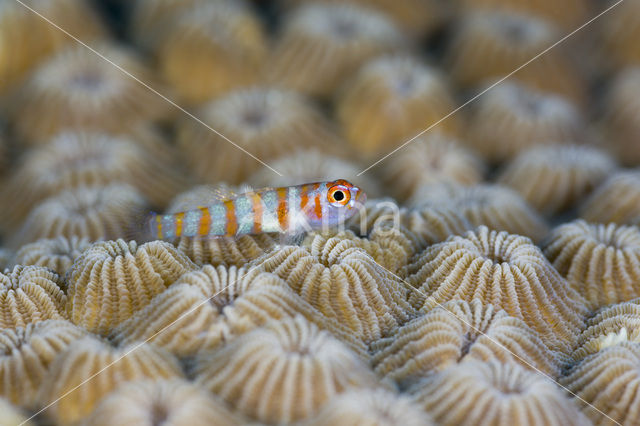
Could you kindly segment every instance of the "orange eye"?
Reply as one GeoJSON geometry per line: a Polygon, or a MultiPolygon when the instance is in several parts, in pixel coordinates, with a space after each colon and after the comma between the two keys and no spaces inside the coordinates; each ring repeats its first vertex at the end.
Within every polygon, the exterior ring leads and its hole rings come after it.
{"type": "Polygon", "coordinates": [[[342,206],[346,205],[350,201],[351,195],[349,189],[342,185],[336,185],[329,188],[327,197],[329,202],[334,205],[338,206],[342,206]]]}

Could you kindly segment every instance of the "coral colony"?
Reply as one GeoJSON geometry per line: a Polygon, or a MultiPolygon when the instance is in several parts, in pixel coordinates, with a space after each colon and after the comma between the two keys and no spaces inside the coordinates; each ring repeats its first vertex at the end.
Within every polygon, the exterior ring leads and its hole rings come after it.
{"type": "Polygon", "coordinates": [[[640,1],[633,0],[53,0],[0,0],[0,425],[141,425],[454,426],[639,425],[640,417],[640,1]]]}

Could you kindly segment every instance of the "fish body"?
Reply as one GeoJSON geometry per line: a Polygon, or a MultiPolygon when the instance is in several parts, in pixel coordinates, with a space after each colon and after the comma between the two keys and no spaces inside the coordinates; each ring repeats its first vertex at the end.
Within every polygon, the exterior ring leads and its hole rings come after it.
{"type": "Polygon", "coordinates": [[[159,239],[170,239],[178,237],[215,236],[226,236],[231,237],[249,234],[278,233],[295,235],[311,230],[334,227],[355,214],[366,200],[366,196],[362,190],[345,180],[338,180],[329,182],[318,182],[288,187],[270,188],[240,194],[229,199],[217,201],[209,205],[178,213],[153,216],[149,221],[151,235],[159,239]]]}

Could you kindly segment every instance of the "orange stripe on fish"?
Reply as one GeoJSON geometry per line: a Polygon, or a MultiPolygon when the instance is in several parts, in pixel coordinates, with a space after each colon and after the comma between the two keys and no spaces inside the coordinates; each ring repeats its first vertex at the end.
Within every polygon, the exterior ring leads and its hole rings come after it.
{"type": "Polygon", "coordinates": [[[157,234],[159,239],[161,239],[163,238],[162,225],[162,219],[160,215],[157,215],[155,218],[157,226],[157,234]]]}
{"type": "Polygon", "coordinates": [[[304,215],[306,212],[306,207],[308,203],[309,199],[308,193],[309,189],[308,185],[304,185],[301,187],[300,196],[300,210],[304,215]]]}
{"type": "Polygon", "coordinates": [[[235,210],[234,200],[228,200],[224,202],[226,214],[226,234],[231,236],[235,234],[238,228],[238,224],[236,215],[235,210]]]}
{"type": "Polygon", "coordinates": [[[263,207],[262,198],[259,193],[253,193],[251,197],[253,206],[253,217],[254,221],[253,232],[254,234],[258,234],[262,232],[262,227],[263,207]]]}
{"type": "Polygon", "coordinates": [[[184,212],[180,212],[175,215],[175,236],[179,238],[182,234],[185,213],[184,212]]]}
{"type": "Polygon", "coordinates": [[[287,192],[288,194],[287,188],[278,188],[276,189],[278,203],[277,208],[277,212],[278,222],[282,231],[286,231],[288,227],[287,206],[287,192]]]}
{"type": "Polygon", "coordinates": [[[208,235],[211,225],[211,216],[210,211],[208,207],[198,207],[202,214],[199,222],[198,235],[208,235]]]}

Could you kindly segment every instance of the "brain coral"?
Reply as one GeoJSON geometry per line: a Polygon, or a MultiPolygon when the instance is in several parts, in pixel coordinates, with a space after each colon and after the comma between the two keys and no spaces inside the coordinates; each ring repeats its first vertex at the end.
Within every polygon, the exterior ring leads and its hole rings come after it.
{"type": "Polygon", "coordinates": [[[260,21],[243,1],[200,1],[189,7],[185,7],[164,27],[154,43],[160,70],[166,81],[170,83],[180,99],[189,104],[202,103],[231,89],[256,83],[267,52],[266,38],[260,21]]]}
{"type": "Polygon", "coordinates": [[[487,361],[494,360],[504,363],[513,363],[520,364],[529,369],[542,372],[554,377],[560,375],[560,364],[562,360],[549,350],[542,339],[520,319],[510,316],[503,310],[497,310],[491,305],[485,305],[477,298],[470,303],[459,300],[452,300],[401,326],[392,336],[378,340],[371,345],[373,353],[372,363],[376,372],[380,375],[392,379],[403,388],[408,388],[423,377],[443,370],[452,365],[473,360],[487,361]]]}
{"type": "Polygon", "coordinates": [[[421,210],[428,208],[457,212],[456,216],[465,218],[472,226],[485,225],[491,229],[500,230],[529,237],[537,241],[545,237],[548,231],[548,226],[542,217],[535,212],[519,194],[512,189],[499,185],[485,184],[468,187],[457,185],[425,185],[417,189],[410,202],[421,210]]]}
{"type": "Polygon", "coordinates": [[[217,130],[219,135],[191,118],[185,118],[177,124],[177,142],[192,170],[200,177],[211,183],[221,181],[235,184],[243,182],[248,176],[261,167],[260,163],[243,152],[240,147],[263,161],[269,161],[282,155],[289,154],[299,149],[311,147],[327,150],[336,145],[336,136],[331,130],[327,121],[317,109],[307,100],[295,93],[277,89],[256,87],[231,92],[205,105],[198,110],[197,115],[208,125],[217,130]],[[234,147],[228,140],[232,141],[239,146],[234,147]],[[213,151],[218,152],[216,156],[209,155],[213,151]]]}
{"type": "Polygon", "coordinates": [[[267,67],[270,81],[301,92],[319,96],[331,96],[342,83],[369,59],[382,54],[400,50],[406,43],[405,37],[386,16],[371,9],[349,4],[307,4],[295,9],[283,25],[282,33],[276,42],[275,51],[267,67]],[[307,52],[316,52],[311,57],[307,52]]]}
{"type": "MultiPolygon", "coordinates": [[[[103,59],[83,46],[74,46],[59,53],[32,75],[18,95],[9,112],[15,131],[23,141],[32,144],[41,144],[65,128],[72,127],[119,133],[133,130],[143,123],[167,118],[170,112],[168,103],[115,66],[111,66],[103,59]]],[[[157,90],[161,90],[152,73],[133,52],[107,44],[100,44],[94,48],[115,64],[157,90]]]]}
{"type": "Polygon", "coordinates": [[[530,60],[561,38],[561,32],[551,23],[535,15],[519,13],[503,9],[487,10],[478,9],[465,14],[457,24],[446,60],[449,64],[452,78],[460,85],[467,88],[475,88],[495,79],[501,78],[516,70],[529,60],[528,66],[520,68],[512,77],[533,88],[560,94],[580,103],[585,101],[585,88],[577,67],[572,63],[563,46],[548,51],[534,61],[530,60]]]}
{"type": "Polygon", "coordinates": [[[562,97],[537,91],[515,82],[503,82],[479,98],[471,112],[467,135],[470,146],[490,162],[497,163],[510,159],[522,151],[534,145],[576,142],[582,142],[585,125],[583,118],[575,106],[562,97]]]}
{"type": "Polygon", "coordinates": [[[19,265],[10,270],[6,270],[0,274],[0,328],[7,328],[24,327],[28,324],[51,319],[64,319],[66,315],[66,308],[67,298],[62,289],[65,285],[63,279],[55,273],[45,268],[36,266],[23,266],[19,265]]]}
{"type": "Polygon", "coordinates": [[[343,251],[341,245],[325,250],[323,246],[305,247],[286,246],[260,259],[256,270],[274,273],[285,280],[306,301],[325,315],[345,325],[366,342],[376,339],[389,332],[399,324],[407,320],[412,310],[406,300],[408,288],[392,274],[381,266],[363,249],[354,246],[343,251]]]}
{"type": "Polygon", "coordinates": [[[271,274],[253,274],[251,269],[205,265],[199,270],[182,275],[170,288],[155,297],[148,306],[136,313],[113,331],[113,340],[119,344],[124,344],[148,340],[182,357],[190,356],[204,349],[212,349],[222,345],[236,336],[247,332],[273,319],[280,319],[301,315],[320,328],[331,332],[364,358],[366,351],[363,343],[352,336],[350,329],[334,320],[325,317],[289,288],[283,280],[271,274]]]}
{"type": "Polygon", "coordinates": [[[0,199],[4,202],[14,202],[16,207],[1,213],[5,228],[15,227],[38,203],[65,190],[86,186],[98,186],[121,182],[129,184],[136,188],[155,205],[163,206],[187,184],[185,177],[171,164],[163,161],[143,146],[135,137],[110,135],[105,133],[81,131],[65,131],[51,138],[46,145],[27,153],[0,193],[0,199]]]}
{"type": "Polygon", "coordinates": [[[223,402],[219,400],[205,390],[185,380],[175,379],[158,381],[141,381],[126,383],[105,397],[87,418],[83,424],[89,426],[132,425],[151,426],[160,424],[178,426],[230,426],[246,424],[244,420],[230,411],[223,402]]]}
{"type": "Polygon", "coordinates": [[[631,301],[613,305],[603,308],[587,321],[587,327],[579,336],[576,349],[572,352],[572,358],[576,363],[581,361],[587,357],[604,349],[618,344],[624,342],[631,342],[640,343],[640,299],[635,299],[631,301]]]}
{"type": "Polygon", "coordinates": [[[524,425],[589,425],[589,420],[582,415],[577,405],[572,402],[554,382],[542,375],[514,364],[502,364],[496,361],[484,362],[474,361],[455,366],[431,376],[424,381],[421,388],[416,390],[415,398],[440,426],[481,424],[491,426],[524,425]]]}
{"type": "Polygon", "coordinates": [[[640,414],[640,343],[634,342],[622,342],[616,345],[605,348],[587,357],[580,362],[561,379],[561,383],[582,400],[582,410],[591,419],[595,425],[609,425],[613,423],[628,425],[636,424],[640,414]]]}
{"type": "Polygon", "coordinates": [[[511,187],[518,191],[527,202],[541,213],[553,215],[573,207],[587,195],[616,168],[615,162],[603,152],[594,148],[583,146],[542,146],[529,149],[520,153],[501,173],[498,179],[500,183],[511,187]]]}
{"type": "Polygon", "coordinates": [[[15,259],[15,263],[21,265],[32,265],[44,267],[53,270],[62,277],[81,253],[91,245],[90,241],[86,238],[81,238],[74,236],[68,238],[60,236],[52,239],[42,239],[35,242],[23,246],[16,252],[15,259]]]}
{"type": "Polygon", "coordinates": [[[5,328],[0,331],[0,395],[15,404],[25,407],[35,408],[36,394],[43,380],[48,373],[51,362],[74,341],[87,335],[87,332],[67,321],[61,320],[47,320],[32,324],[28,324],[24,327],[10,328],[5,328]]]}
{"type": "Polygon", "coordinates": [[[521,319],[544,338],[553,349],[566,349],[565,344],[572,342],[582,328],[586,309],[583,299],[553,267],[545,258],[540,250],[528,238],[503,232],[492,231],[483,226],[462,236],[453,236],[446,241],[429,247],[408,266],[410,274],[406,280],[417,289],[410,296],[411,305],[424,310],[429,310],[450,300],[472,300],[477,297],[484,303],[493,305],[497,309],[503,309],[510,315],[521,319]]]}
{"type": "MultiPolygon", "coordinates": [[[[259,257],[265,253],[273,249],[277,241],[275,236],[268,234],[261,234],[257,235],[244,235],[232,238],[221,237],[217,238],[203,237],[180,237],[171,242],[194,262],[199,265],[211,264],[216,265],[232,265],[241,266],[259,257]]],[[[221,199],[227,198],[234,195],[233,189],[223,185],[201,185],[184,192],[176,196],[166,211],[169,214],[195,209],[199,206],[207,205],[221,199]]]]}
{"type": "Polygon", "coordinates": [[[640,119],[638,118],[640,111],[640,67],[636,66],[623,69],[620,73],[613,78],[604,101],[603,124],[607,143],[606,147],[612,150],[622,164],[634,166],[640,163],[640,119]]]}
{"type": "Polygon", "coordinates": [[[143,196],[130,185],[115,183],[107,186],[95,187],[81,187],[71,190],[67,190],[45,200],[33,208],[18,231],[11,235],[10,244],[16,247],[45,238],[55,238],[61,236],[69,238],[73,236],[84,238],[94,241],[113,238],[120,238],[140,231],[139,223],[140,219],[148,211],[147,202],[143,196]]]}
{"type": "Polygon", "coordinates": [[[597,223],[640,224],[640,169],[632,169],[630,170],[624,170],[612,175],[601,184],[596,189],[580,208],[580,216],[587,221],[597,223]]]}
{"type": "Polygon", "coordinates": [[[380,172],[382,180],[399,199],[406,199],[411,197],[420,186],[443,182],[457,183],[463,185],[471,185],[479,183],[482,179],[485,172],[485,166],[480,158],[460,144],[457,140],[443,135],[437,132],[429,132],[415,140],[384,162],[380,172]]]}
{"type": "Polygon", "coordinates": [[[343,178],[364,189],[368,197],[376,197],[380,194],[379,184],[372,174],[356,175],[362,170],[362,166],[355,162],[355,157],[350,160],[341,158],[336,155],[328,154],[316,148],[298,150],[292,154],[280,156],[269,164],[285,176],[279,176],[269,169],[264,167],[248,178],[248,182],[258,188],[263,187],[271,187],[288,186],[294,184],[301,184],[318,181],[328,181],[343,178]]]}
{"type": "Polygon", "coordinates": [[[162,350],[151,345],[140,345],[118,348],[113,348],[103,341],[93,337],[85,337],[74,342],[63,351],[50,366],[50,372],[45,378],[38,395],[39,403],[47,408],[45,415],[58,424],[76,424],[88,415],[100,400],[110,392],[125,382],[147,379],[169,379],[182,377],[180,366],[174,357],[162,350]]]}
{"type": "Polygon", "coordinates": [[[572,30],[581,25],[587,20],[587,12],[591,10],[591,5],[588,0],[566,0],[561,4],[557,3],[552,0],[461,0],[460,2],[464,8],[485,8],[501,10],[512,10],[531,15],[538,16],[548,19],[565,28],[572,30]]]}
{"type": "Polygon", "coordinates": [[[407,209],[404,213],[403,218],[403,222],[406,226],[421,242],[422,248],[435,243],[442,242],[452,235],[459,235],[468,230],[473,229],[473,225],[468,221],[462,213],[453,206],[422,205],[422,206],[407,209]]]}
{"type": "Polygon", "coordinates": [[[4,91],[22,80],[33,68],[49,55],[72,42],[72,39],[46,21],[43,16],[85,42],[104,36],[104,29],[90,6],[81,0],[56,0],[52,1],[24,0],[20,3],[3,1],[0,8],[0,92],[4,91]]]}
{"type": "MultiPolygon", "coordinates": [[[[385,56],[365,64],[339,94],[336,107],[336,114],[346,138],[361,155],[370,156],[384,154],[433,124],[455,109],[455,102],[445,79],[436,68],[428,66],[409,56],[385,56]]],[[[436,127],[442,131],[453,134],[459,134],[461,125],[457,117],[453,116],[436,127]]]]}
{"type": "Polygon", "coordinates": [[[187,257],[167,242],[157,241],[147,243],[139,246],[135,241],[126,242],[121,240],[96,243],[85,251],[74,263],[68,274],[68,311],[73,322],[95,333],[106,333],[149,303],[153,296],[162,292],[180,276],[196,267],[187,257]]]}
{"type": "Polygon", "coordinates": [[[201,355],[197,360],[196,382],[222,397],[235,408],[262,422],[275,423],[285,423],[303,419],[315,412],[330,398],[346,389],[354,387],[366,388],[375,386],[377,381],[372,371],[353,353],[331,335],[299,317],[275,321],[235,339],[220,350],[201,355]]]}
{"type": "Polygon", "coordinates": [[[408,397],[397,395],[385,389],[375,388],[377,389],[361,389],[346,391],[331,399],[318,413],[303,424],[307,426],[331,426],[335,425],[350,426],[366,425],[371,426],[393,426],[397,425],[410,426],[430,426],[434,424],[426,413],[408,397]]]}
{"type": "Polygon", "coordinates": [[[635,226],[620,226],[612,223],[608,225],[598,224],[590,224],[582,220],[562,225],[552,231],[544,247],[544,253],[554,266],[578,292],[584,295],[592,308],[629,300],[640,296],[640,229],[635,226]]]}
{"type": "Polygon", "coordinates": [[[7,425],[12,425],[33,426],[34,423],[30,421],[32,419],[26,417],[25,413],[24,413],[4,398],[0,398],[0,424],[7,425]]]}

